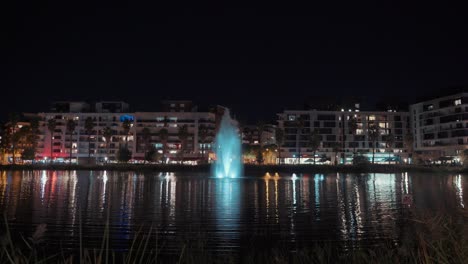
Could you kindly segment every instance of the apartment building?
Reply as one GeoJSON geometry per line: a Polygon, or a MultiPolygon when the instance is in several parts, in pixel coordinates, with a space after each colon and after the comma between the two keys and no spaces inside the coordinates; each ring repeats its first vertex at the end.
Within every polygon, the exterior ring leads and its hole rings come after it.
{"type": "Polygon", "coordinates": [[[456,159],[461,151],[468,148],[468,93],[463,92],[452,95],[441,97],[425,101],[410,105],[411,121],[412,132],[414,135],[414,147],[416,151],[423,155],[427,155],[430,159],[435,160],[444,157],[456,159]]]}
{"type": "Polygon", "coordinates": [[[374,143],[369,136],[369,126],[374,123],[378,128],[378,137],[375,143],[375,152],[374,159],[375,163],[404,162],[408,156],[404,146],[404,139],[409,129],[409,113],[394,110],[365,112],[358,109],[360,105],[356,104],[356,108],[338,111],[306,110],[288,110],[278,114],[278,127],[284,130],[284,141],[281,148],[281,155],[286,163],[314,163],[328,163],[347,164],[351,163],[355,153],[359,153],[371,159],[374,143]],[[318,135],[320,145],[314,158],[314,153],[309,146],[309,140],[314,130],[318,135]],[[393,142],[389,145],[387,138],[393,136],[393,142]]]}
{"type": "Polygon", "coordinates": [[[269,124],[265,124],[260,127],[253,125],[247,125],[242,127],[242,143],[246,145],[260,145],[264,146],[269,145],[276,144],[275,133],[276,125],[269,124]],[[260,129],[262,130],[260,134],[260,129]]]}
{"type": "MultiPolygon", "coordinates": [[[[59,162],[68,160],[71,151],[72,162],[80,162],[90,156],[92,161],[103,162],[115,161],[117,151],[122,147],[126,146],[132,153],[133,161],[143,160],[149,144],[156,148],[159,153],[164,154],[164,159],[169,162],[177,160],[179,162],[183,160],[195,162],[200,159],[208,159],[220,115],[223,108],[219,106],[213,111],[200,112],[188,110],[184,105],[189,103],[185,101],[171,101],[169,106],[179,104],[178,106],[164,109],[169,111],[159,112],[127,112],[130,106],[123,102],[99,102],[91,106],[84,102],[63,102],[55,103],[52,108],[55,112],[41,113],[37,114],[41,120],[39,142],[37,150],[38,158],[44,160],[51,159],[59,162]],[[187,135],[184,144],[179,136],[179,131],[182,126],[186,126],[187,135]],[[93,128],[90,134],[86,131],[85,124],[88,118],[93,119],[93,128]],[[69,119],[75,121],[76,127],[72,134],[67,129],[67,123],[69,119]],[[107,128],[111,129],[112,135],[108,143],[103,132],[107,128]],[[145,141],[142,137],[142,132],[146,127],[149,131],[150,139],[145,141]],[[130,123],[128,135],[121,124],[127,119],[130,123]],[[167,138],[162,140],[160,133],[164,128],[167,132],[167,138]],[[55,123],[53,130],[49,129],[49,123],[55,123]]],[[[191,106],[190,110],[197,110],[191,106]]]]}

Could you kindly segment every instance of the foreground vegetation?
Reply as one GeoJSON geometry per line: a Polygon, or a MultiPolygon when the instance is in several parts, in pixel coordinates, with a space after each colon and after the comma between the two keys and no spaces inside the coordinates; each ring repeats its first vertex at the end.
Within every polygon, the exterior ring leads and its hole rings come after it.
{"type": "Polygon", "coordinates": [[[282,242],[277,242],[266,234],[257,234],[243,241],[237,250],[224,252],[220,251],[214,251],[207,245],[211,242],[201,237],[188,239],[180,242],[176,249],[168,250],[165,246],[165,241],[158,238],[157,233],[153,227],[148,227],[144,233],[141,228],[135,235],[128,249],[122,251],[112,249],[107,225],[103,235],[101,245],[94,248],[89,248],[86,242],[80,236],[79,249],[51,249],[43,239],[46,229],[46,225],[39,225],[36,230],[31,236],[13,240],[8,225],[1,241],[0,263],[177,263],[330,263],[468,263],[468,228],[464,226],[467,216],[449,217],[442,215],[428,217],[420,214],[419,218],[408,218],[402,228],[400,238],[396,241],[381,241],[363,246],[350,243],[343,244],[336,242],[319,242],[309,245],[290,244],[282,242]]]}

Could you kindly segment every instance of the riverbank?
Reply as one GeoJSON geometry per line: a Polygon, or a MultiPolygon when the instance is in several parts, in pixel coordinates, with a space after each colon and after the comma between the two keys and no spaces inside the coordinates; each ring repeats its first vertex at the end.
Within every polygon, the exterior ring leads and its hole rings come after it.
{"type": "MultiPolygon", "coordinates": [[[[258,165],[246,164],[244,167],[244,175],[263,175],[268,172],[270,173],[331,173],[335,172],[346,173],[391,173],[414,172],[441,173],[468,173],[468,168],[443,166],[429,166],[381,164],[370,164],[362,166],[354,165],[296,165],[258,165]]],[[[13,170],[25,171],[36,170],[85,170],[100,171],[104,170],[109,171],[135,171],[170,172],[210,172],[211,168],[210,164],[195,165],[165,164],[112,164],[82,165],[74,164],[70,165],[66,164],[34,164],[18,165],[0,165],[0,171],[13,170]]]]}

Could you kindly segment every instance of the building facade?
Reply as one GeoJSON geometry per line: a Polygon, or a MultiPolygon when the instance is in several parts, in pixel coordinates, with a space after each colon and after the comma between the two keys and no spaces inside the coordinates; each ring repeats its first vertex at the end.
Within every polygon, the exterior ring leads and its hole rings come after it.
{"type": "Polygon", "coordinates": [[[190,161],[194,162],[201,159],[208,159],[216,129],[217,119],[220,115],[215,112],[196,112],[186,111],[186,108],[171,109],[167,112],[125,112],[128,108],[128,104],[121,102],[100,102],[90,108],[86,103],[76,102],[70,102],[68,107],[65,102],[60,102],[60,112],[39,113],[40,123],[40,132],[37,150],[38,158],[44,160],[51,159],[58,162],[67,162],[71,155],[72,162],[80,162],[90,157],[93,162],[110,162],[115,161],[118,150],[123,147],[127,147],[131,152],[133,161],[143,161],[146,153],[150,147],[154,147],[158,153],[162,155],[165,162],[176,162],[190,161]],[[88,118],[93,120],[92,132],[88,134],[85,123],[88,118]],[[76,126],[72,133],[67,129],[67,120],[73,120],[76,126]],[[104,133],[106,129],[110,130],[112,135],[107,143],[104,133]],[[122,125],[126,119],[131,124],[127,133],[122,125]],[[183,126],[187,135],[182,139],[179,132],[183,126]],[[145,139],[142,135],[145,127],[149,133],[149,138],[145,139]],[[161,135],[162,130],[166,132],[163,139],[161,135]],[[51,130],[50,123],[56,124],[51,130]],[[89,113],[89,109],[95,110],[89,113]]]}
{"type": "Polygon", "coordinates": [[[276,144],[275,133],[276,125],[266,124],[260,127],[253,125],[247,125],[242,127],[242,143],[245,145],[259,145],[263,146],[276,144]]]}
{"type": "Polygon", "coordinates": [[[452,95],[438,98],[410,105],[411,121],[412,132],[414,135],[414,149],[425,157],[431,160],[436,160],[441,158],[439,157],[457,158],[460,152],[468,148],[468,93],[460,93],[452,95]]]}
{"type": "Polygon", "coordinates": [[[345,111],[344,108],[340,111],[305,110],[301,111],[288,110],[278,114],[278,127],[284,131],[284,138],[281,148],[281,155],[285,163],[314,163],[314,159],[317,164],[350,164],[355,154],[360,154],[371,159],[375,143],[375,163],[403,162],[407,159],[408,155],[404,145],[404,139],[409,129],[409,113],[391,110],[384,112],[362,112],[357,109],[345,111]],[[320,143],[314,158],[314,151],[310,147],[310,139],[313,132],[317,134],[320,143]],[[372,124],[378,127],[378,136],[374,143],[369,134],[369,128],[372,124]],[[386,140],[390,137],[394,138],[393,141],[386,140]]]}

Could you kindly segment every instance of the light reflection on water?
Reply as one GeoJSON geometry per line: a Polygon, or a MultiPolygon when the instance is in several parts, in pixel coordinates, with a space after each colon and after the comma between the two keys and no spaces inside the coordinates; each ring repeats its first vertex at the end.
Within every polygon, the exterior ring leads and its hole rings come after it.
{"type": "Polygon", "coordinates": [[[32,232],[32,228],[41,223],[48,224],[47,233],[49,239],[66,241],[71,245],[77,242],[78,228],[82,224],[84,237],[89,241],[98,243],[104,228],[105,221],[109,218],[111,237],[114,241],[129,241],[140,227],[153,225],[159,234],[171,241],[180,238],[202,233],[212,242],[212,247],[235,248],[239,246],[242,239],[263,232],[268,232],[279,240],[306,243],[317,240],[348,241],[354,243],[379,239],[399,239],[399,230],[410,208],[422,211],[455,213],[465,209],[466,175],[396,174],[291,174],[268,173],[261,177],[227,178],[215,178],[202,175],[177,173],[146,173],[123,172],[49,171],[19,172],[4,171],[0,173],[0,208],[6,215],[14,232],[32,232]]]}

